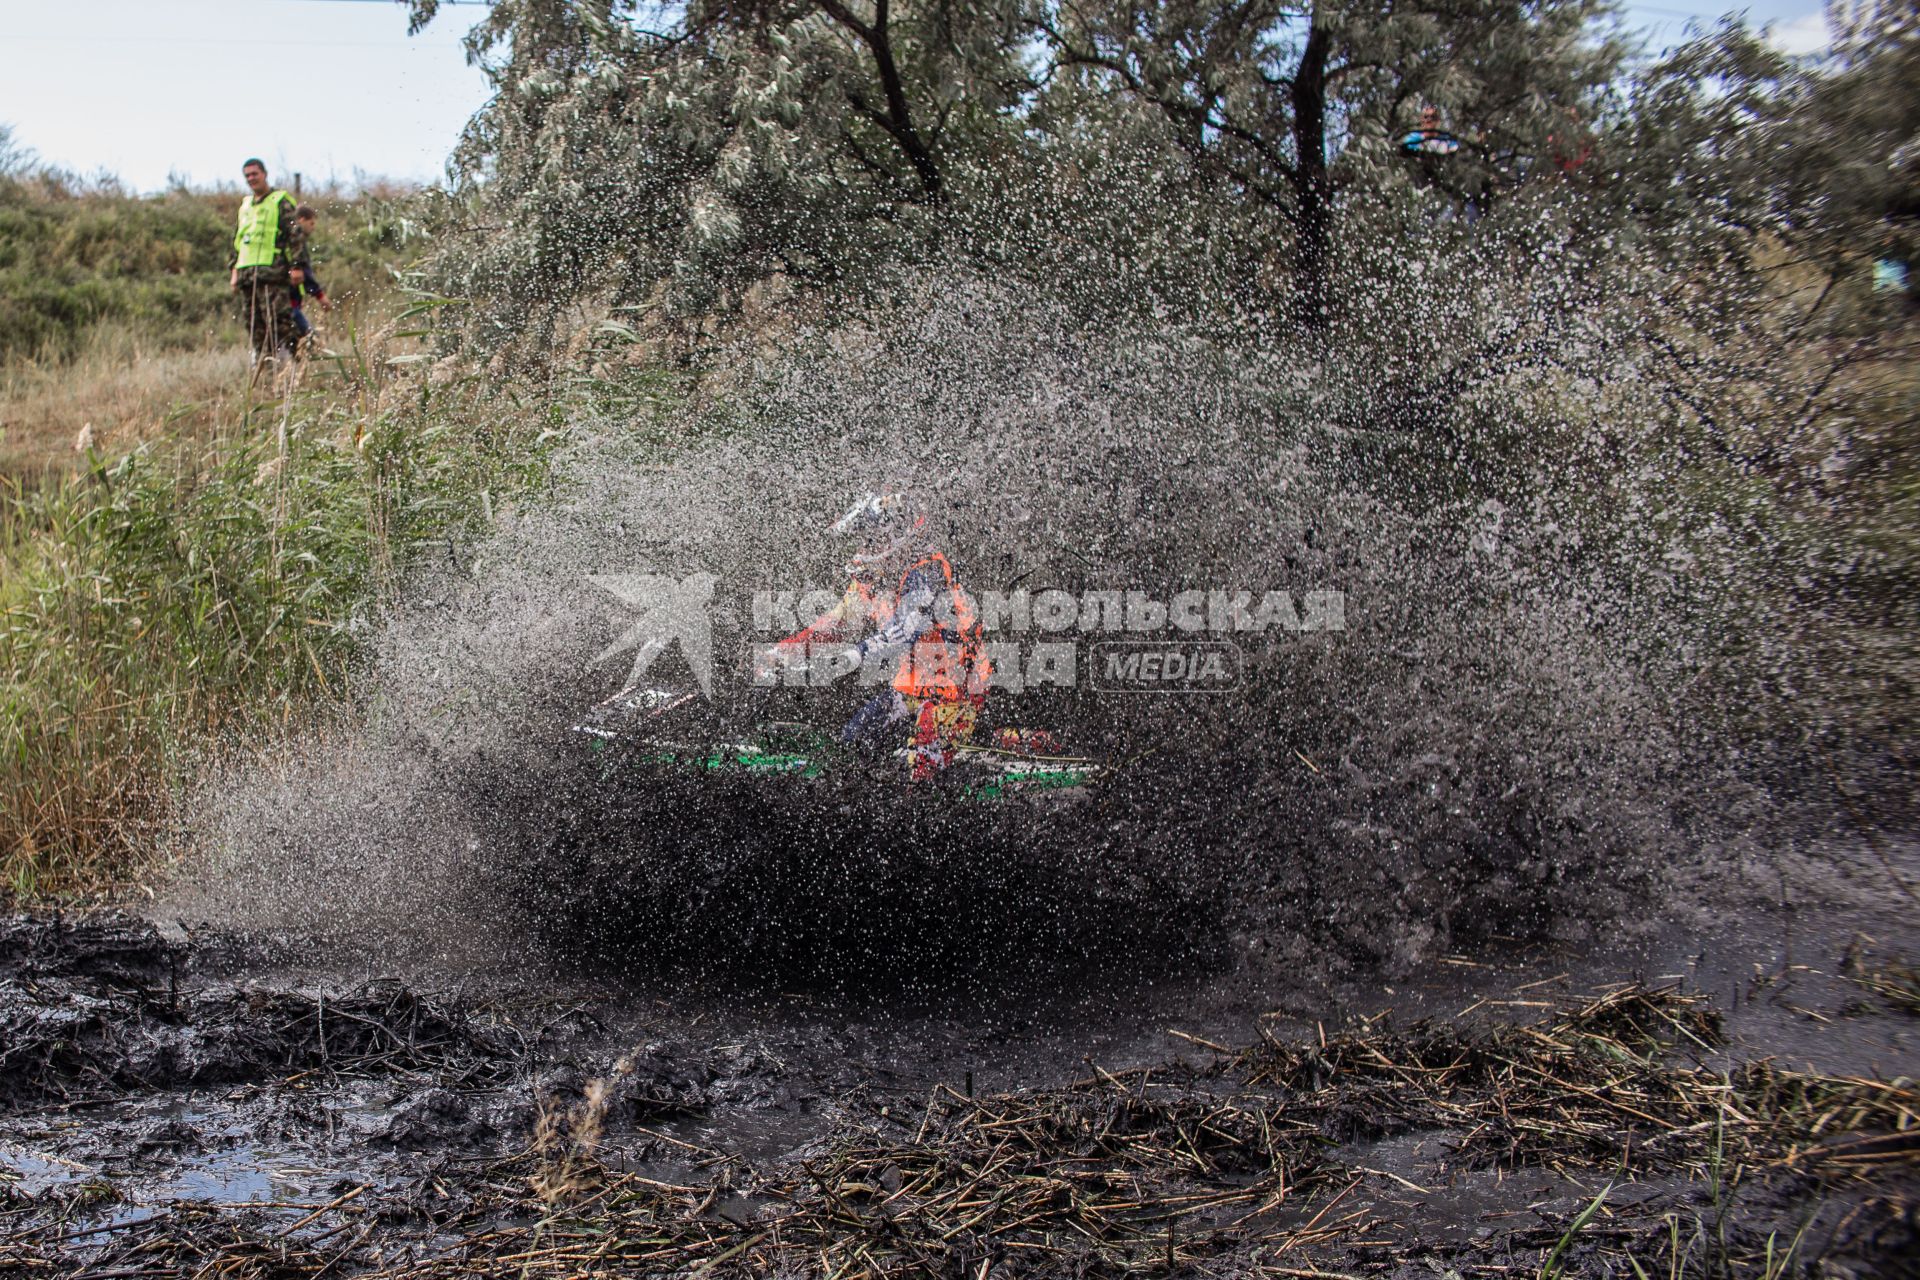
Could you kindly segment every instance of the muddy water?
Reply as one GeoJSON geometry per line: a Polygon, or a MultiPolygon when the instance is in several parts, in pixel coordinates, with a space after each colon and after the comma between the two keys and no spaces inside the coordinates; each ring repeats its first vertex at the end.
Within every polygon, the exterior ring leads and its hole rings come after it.
{"type": "MultiPolygon", "coordinates": [[[[1725,1019],[1727,1043],[1699,1052],[1709,1066],[1773,1057],[1786,1067],[1883,1078],[1920,1072],[1920,1024],[1843,973],[1848,952],[1883,958],[1920,955],[1920,926],[1898,891],[1808,894],[1786,888],[1769,899],[1749,889],[1637,923],[1601,922],[1588,943],[1443,955],[1401,977],[1263,962],[1272,946],[1246,938],[1228,963],[1207,972],[1125,980],[1090,973],[1048,989],[953,990],[879,1002],[565,971],[522,957],[444,969],[414,958],[396,978],[373,951],[311,954],[296,937],[261,938],[126,918],[17,918],[0,931],[0,1009],[8,1034],[0,1131],[0,1191],[15,1222],[57,1215],[76,1232],[111,1231],[187,1207],[294,1222],[357,1186],[433,1185],[527,1145],[543,1114],[564,1114],[595,1077],[610,1081],[603,1156],[669,1180],[729,1159],[762,1169],[806,1154],[850,1113],[921,1107],[936,1085],[979,1095],[1058,1085],[1093,1072],[1207,1057],[1262,1035],[1304,1040],[1361,1022],[1535,1020],[1568,996],[1618,982],[1677,983],[1711,997],[1725,1019]]],[[[1489,1171],[1429,1184],[1437,1143],[1416,1132],[1351,1145],[1340,1158],[1370,1175],[1349,1206],[1381,1212],[1444,1244],[1514,1213],[1548,1221],[1592,1193],[1543,1173],[1522,1186],[1489,1171]]]]}

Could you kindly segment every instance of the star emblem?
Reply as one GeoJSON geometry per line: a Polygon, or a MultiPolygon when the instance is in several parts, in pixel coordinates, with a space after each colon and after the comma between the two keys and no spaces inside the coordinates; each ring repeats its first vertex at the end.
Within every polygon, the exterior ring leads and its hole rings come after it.
{"type": "Polygon", "coordinates": [[[627,685],[640,683],[653,661],[677,639],[703,694],[711,697],[712,657],[712,628],[709,607],[717,580],[713,574],[699,573],[678,579],[662,575],[588,575],[588,580],[620,601],[637,615],[622,633],[592,659],[595,666],[631,648],[635,654],[627,685]]]}

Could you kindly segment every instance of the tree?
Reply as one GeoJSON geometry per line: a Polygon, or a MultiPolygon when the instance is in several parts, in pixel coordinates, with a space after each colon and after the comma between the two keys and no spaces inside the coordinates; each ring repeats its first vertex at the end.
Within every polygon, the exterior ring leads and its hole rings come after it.
{"type": "Polygon", "coordinates": [[[1621,46],[1592,32],[1609,10],[1606,0],[1062,0],[1044,20],[1060,66],[1165,117],[1173,138],[1202,173],[1267,211],[1290,244],[1297,317],[1309,327],[1328,321],[1337,208],[1390,180],[1394,141],[1413,125],[1423,104],[1439,107],[1466,145],[1431,180],[1482,200],[1523,180],[1550,155],[1554,130],[1566,131],[1570,113],[1596,110],[1596,101],[1621,64],[1621,46]]]}
{"type": "Polygon", "coordinates": [[[1200,221],[1217,212],[1240,224],[1237,271],[1250,283],[1275,246],[1289,259],[1281,281],[1303,326],[1324,325],[1333,299],[1339,210],[1411,180],[1483,206],[1536,169],[1573,112],[1592,109],[1621,52],[1591,31],[1608,0],[1165,0],[702,0],[674,11],[663,30],[646,29],[629,0],[501,0],[475,37],[474,52],[492,72],[498,93],[471,128],[456,167],[484,225],[499,228],[468,263],[455,254],[451,287],[506,272],[515,320],[591,290],[611,259],[632,282],[667,280],[669,307],[687,315],[736,303],[751,283],[770,277],[842,285],[870,280],[887,264],[950,251],[986,253],[1015,224],[1059,232],[1072,216],[1058,192],[1093,169],[1117,178],[1116,148],[1149,158],[1133,167],[1169,189],[1130,203],[1183,202],[1200,221]],[[1467,145],[1446,163],[1411,173],[1393,144],[1427,104],[1441,108],[1467,145]],[[596,223],[623,228],[618,244],[581,235],[585,205],[596,223]],[[1182,157],[1190,190],[1150,154],[1169,145],[1182,157]]]}
{"type": "Polygon", "coordinates": [[[488,68],[497,93],[471,125],[455,160],[457,207],[449,221],[472,247],[442,255],[442,288],[500,300],[489,320],[496,337],[531,313],[545,327],[576,297],[617,287],[624,301],[635,304],[663,283],[668,310],[693,315],[737,304],[748,286],[773,276],[818,284],[849,283],[904,252],[923,251],[939,241],[944,211],[966,195],[954,190],[1023,145],[1014,109],[1034,87],[1023,66],[1025,21],[1019,5],[970,5],[951,0],[854,6],[835,0],[710,0],[685,6],[663,30],[644,28],[627,0],[501,0],[474,36],[473,55],[488,68]]]}
{"type": "Polygon", "coordinates": [[[1877,13],[1857,17],[1853,38],[1840,41],[1833,66],[1802,73],[1786,88],[1776,112],[1784,124],[1785,144],[1778,156],[1776,200],[1791,240],[1833,261],[1866,252],[1914,253],[1920,224],[1920,90],[1920,17],[1883,5],[1877,13]]]}
{"type": "MultiPolygon", "coordinates": [[[[1046,259],[1096,293],[1152,304],[1183,289],[1286,315],[1298,330],[1322,330],[1363,302],[1380,254],[1433,235],[1446,205],[1492,218],[1503,236],[1574,219],[1573,238],[1654,237],[1671,259],[1739,273],[1758,234],[1857,245],[1861,228],[1910,197],[1911,40],[1863,44],[1836,71],[1793,65],[1739,27],[1708,35],[1657,66],[1627,71],[1606,0],[715,0],[644,9],[630,0],[499,0],[471,43],[497,89],[456,155],[434,285],[479,303],[471,333],[489,347],[513,340],[538,353],[570,306],[643,308],[688,320],[737,308],[760,281],[847,293],[884,287],[894,269],[962,257],[1005,271],[1046,259]],[[1408,159],[1397,143],[1431,107],[1461,145],[1446,157],[1408,159]]],[[[432,0],[415,0],[416,21],[432,18],[432,0]]]]}

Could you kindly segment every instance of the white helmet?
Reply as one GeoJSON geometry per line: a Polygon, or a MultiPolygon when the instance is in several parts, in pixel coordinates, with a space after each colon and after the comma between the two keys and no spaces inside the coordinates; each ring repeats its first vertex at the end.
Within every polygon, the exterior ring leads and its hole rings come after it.
{"type": "Polygon", "coordinates": [[[848,562],[849,572],[870,571],[887,563],[902,553],[926,529],[927,517],[913,495],[903,490],[863,493],[831,527],[833,534],[856,540],[858,549],[848,562]]]}

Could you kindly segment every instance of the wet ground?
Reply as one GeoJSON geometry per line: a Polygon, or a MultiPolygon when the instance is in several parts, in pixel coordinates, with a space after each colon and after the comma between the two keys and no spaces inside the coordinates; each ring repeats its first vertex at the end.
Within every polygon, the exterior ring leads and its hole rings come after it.
{"type": "Polygon", "coordinates": [[[1920,1118],[1910,1081],[1920,1067],[1920,930],[1910,901],[1891,888],[1882,901],[1748,901],[1575,945],[1443,955],[1398,980],[1267,961],[1254,941],[1214,972],[1124,980],[1088,973],[1045,990],[953,990],[879,1000],[630,981],[506,956],[456,975],[366,949],[313,956],[291,937],[264,938],[113,913],[23,915],[0,921],[0,1270],[109,1277],[185,1274],[651,1274],[1538,1274],[1557,1245],[1568,1274],[1761,1274],[1791,1250],[1790,1274],[1913,1275],[1920,1118]],[[1645,1001],[1624,1024],[1598,995],[1645,1001]],[[1610,1186],[1579,1232],[1567,1228],[1610,1186]]]}

